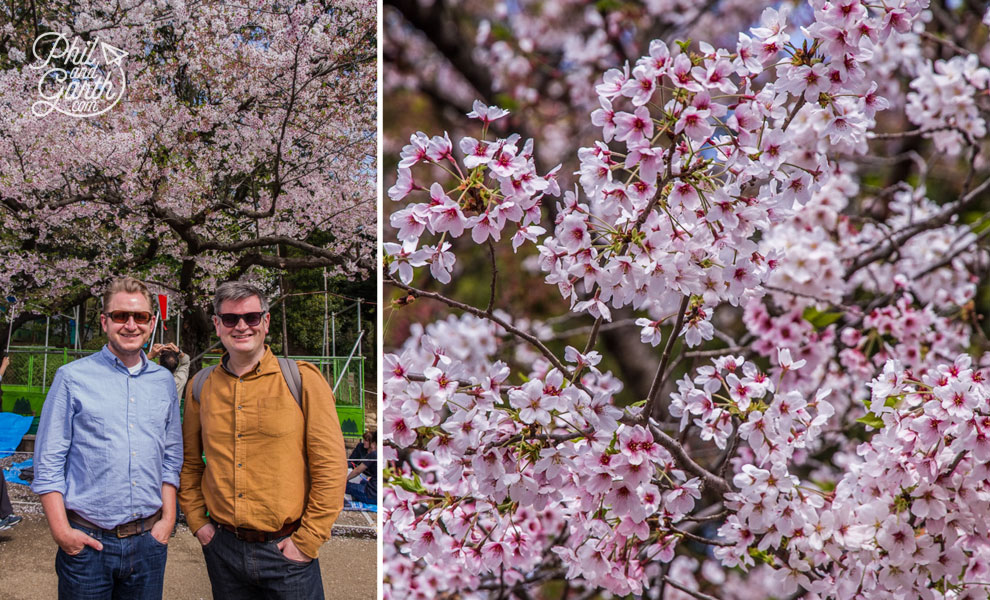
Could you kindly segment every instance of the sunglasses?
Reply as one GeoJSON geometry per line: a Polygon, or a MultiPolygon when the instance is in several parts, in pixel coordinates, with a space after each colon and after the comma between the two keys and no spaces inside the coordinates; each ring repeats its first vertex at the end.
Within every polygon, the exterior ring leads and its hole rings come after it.
{"type": "Polygon", "coordinates": [[[221,322],[225,327],[232,328],[237,326],[242,319],[246,325],[250,327],[258,326],[266,312],[250,312],[241,314],[233,313],[226,313],[217,315],[221,322]]]}
{"type": "Polygon", "coordinates": [[[132,312],[134,311],[120,311],[118,310],[105,313],[112,322],[120,324],[127,323],[130,318],[133,318],[135,323],[141,325],[149,323],[153,316],[150,312],[144,311],[132,312]]]}

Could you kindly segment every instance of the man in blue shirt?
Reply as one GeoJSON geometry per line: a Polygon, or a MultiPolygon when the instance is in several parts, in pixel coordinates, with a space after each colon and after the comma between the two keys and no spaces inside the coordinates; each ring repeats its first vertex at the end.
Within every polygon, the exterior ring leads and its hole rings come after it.
{"type": "Polygon", "coordinates": [[[167,543],[175,520],[176,494],[182,460],[182,446],[178,399],[171,373],[147,359],[142,350],[155,325],[151,295],[142,282],[129,277],[113,281],[103,298],[104,307],[100,319],[109,343],[99,352],[61,367],[56,374],[42,410],[35,446],[33,491],[39,493],[53,538],[59,547],[56,557],[60,599],[160,599],[162,595],[167,543]]]}

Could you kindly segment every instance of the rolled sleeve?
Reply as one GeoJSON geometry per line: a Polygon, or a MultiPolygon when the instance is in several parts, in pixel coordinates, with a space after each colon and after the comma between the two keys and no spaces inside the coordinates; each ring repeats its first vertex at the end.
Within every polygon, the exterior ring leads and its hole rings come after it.
{"type": "Polygon", "coordinates": [[[66,479],[65,475],[66,459],[72,440],[72,426],[71,403],[67,380],[62,369],[58,369],[42,409],[35,443],[34,462],[35,475],[30,489],[39,495],[53,492],[66,493],[66,479]]]}
{"type": "Polygon", "coordinates": [[[164,458],[163,456],[162,482],[171,484],[178,489],[180,485],[180,473],[183,462],[183,443],[178,398],[176,393],[172,393],[170,399],[170,407],[168,419],[166,425],[164,458]]]}

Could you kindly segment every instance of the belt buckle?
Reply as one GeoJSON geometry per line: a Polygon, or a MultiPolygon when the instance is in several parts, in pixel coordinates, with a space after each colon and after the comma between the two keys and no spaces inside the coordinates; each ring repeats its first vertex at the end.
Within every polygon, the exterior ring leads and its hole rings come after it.
{"type": "Polygon", "coordinates": [[[247,533],[240,528],[235,526],[231,529],[233,529],[234,537],[240,541],[251,541],[247,539],[247,533]]]}

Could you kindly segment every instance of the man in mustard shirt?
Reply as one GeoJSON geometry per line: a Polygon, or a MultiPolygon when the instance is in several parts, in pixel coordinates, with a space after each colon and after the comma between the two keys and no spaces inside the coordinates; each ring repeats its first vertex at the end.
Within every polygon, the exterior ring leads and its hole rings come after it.
{"type": "Polygon", "coordinates": [[[257,287],[243,282],[227,282],[218,287],[214,301],[216,331],[227,351],[220,365],[207,375],[198,394],[192,381],[187,387],[183,429],[185,459],[181,473],[179,499],[190,528],[202,545],[214,597],[228,599],[255,598],[324,599],[318,556],[320,546],[330,537],[331,526],[342,509],[347,468],[343,440],[329,385],[315,366],[300,362],[301,394],[298,404],[275,357],[265,343],[270,321],[267,301],[257,287]]]}

